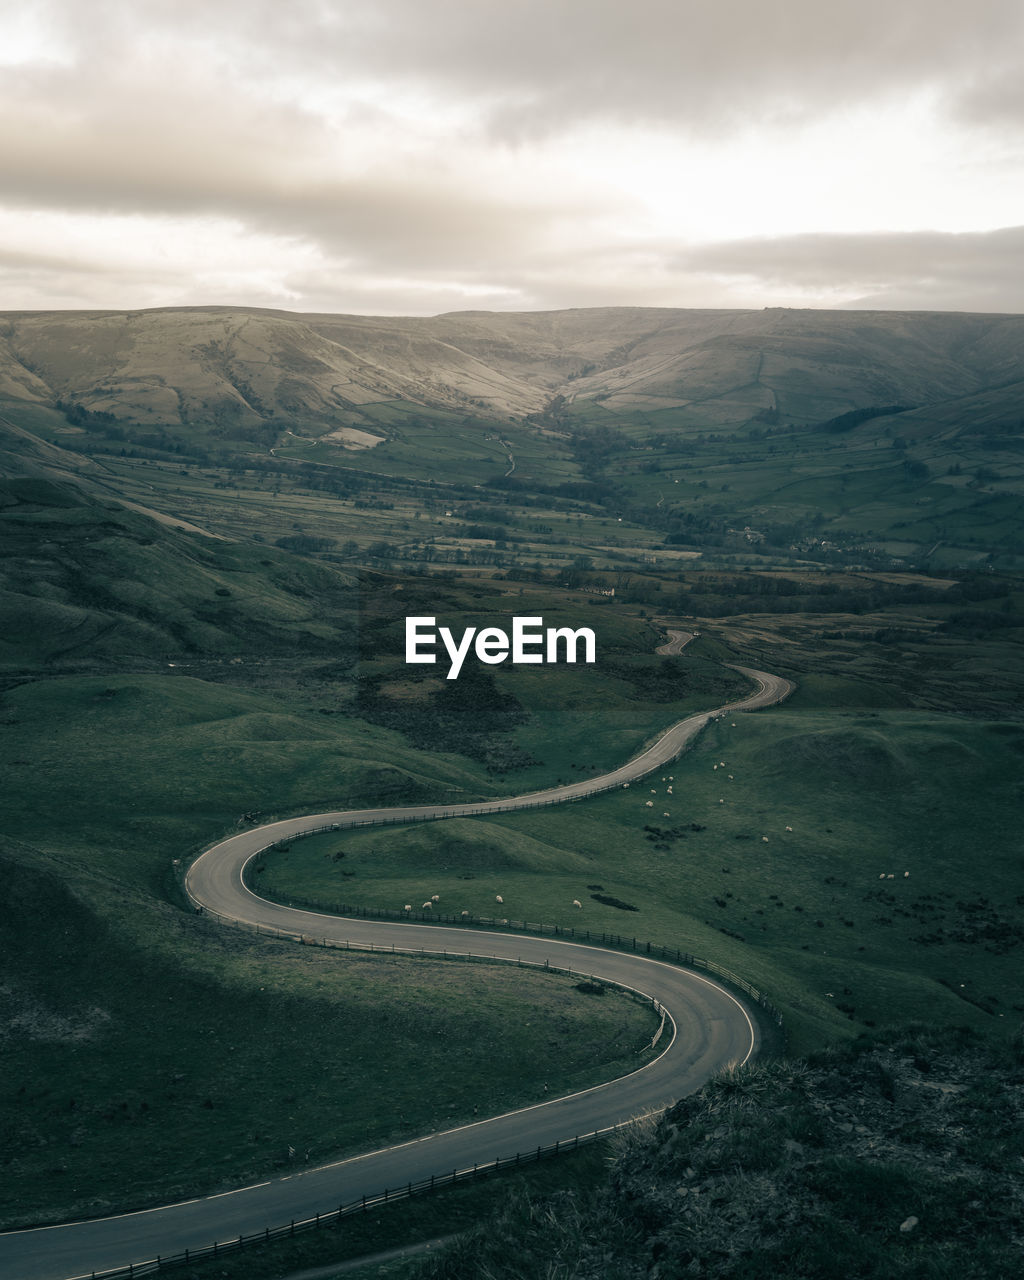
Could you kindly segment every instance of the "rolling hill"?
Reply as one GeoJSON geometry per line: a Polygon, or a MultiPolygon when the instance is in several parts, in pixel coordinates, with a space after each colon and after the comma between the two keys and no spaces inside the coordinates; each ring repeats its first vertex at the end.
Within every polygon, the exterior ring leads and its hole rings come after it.
{"type": "Polygon", "coordinates": [[[977,407],[988,421],[1017,420],[1024,377],[1024,317],[936,313],[852,312],[770,309],[761,312],[607,308],[541,313],[459,313],[428,318],[305,315],[224,307],[126,312],[8,313],[0,318],[0,397],[9,405],[62,401],[138,423],[263,422],[272,419],[333,423],[377,422],[368,406],[396,400],[431,408],[470,411],[505,420],[540,412],[558,398],[613,411],[699,410],[709,424],[736,426],[767,410],[790,422],[816,422],[865,406],[899,404],[920,407],[957,404],[961,418],[977,407]]]}

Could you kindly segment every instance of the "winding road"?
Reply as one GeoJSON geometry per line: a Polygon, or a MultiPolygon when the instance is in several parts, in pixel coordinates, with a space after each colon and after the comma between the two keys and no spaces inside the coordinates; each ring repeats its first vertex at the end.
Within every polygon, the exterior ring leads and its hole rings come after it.
{"type": "Polygon", "coordinates": [[[204,852],[187,871],[186,890],[194,905],[226,922],[334,945],[433,955],[471,955],[558,969],[600,978],[639,991],[661,1006],[667,1018],[660,1055],[635,1073],[581,1092],[392,1147],[221,1194],[149,1210],[87,1221],[0,1234],[0,1274],[13,1280],[67,1280],[204,1247],[297,1220],[396,1187],[612,1127],[671,1104],[729,1064],[745,1062],[758,1048],[758,1025],[736,996],[703,975],[649,958],[561,940],[425,925],[355,920],[294,909],[259,898],[244,883],[245,864],[268,846],[316,829],[484,815],[576,800],[632,782],[674,759],[713,717],[770,706],[786,697],[794,686],[781,677],[736,667],[759,686],[756,693],[715,710],[695,714],[673,726],[638,756],[610,774],[522,796],[474,803],[331,812],[276,822],[229,837],[204,852]]]}

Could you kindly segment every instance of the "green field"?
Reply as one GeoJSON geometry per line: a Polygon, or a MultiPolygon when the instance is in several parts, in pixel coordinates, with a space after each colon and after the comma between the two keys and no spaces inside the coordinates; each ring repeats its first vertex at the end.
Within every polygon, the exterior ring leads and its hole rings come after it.
{"type": "Polygon", "coordinates": [[[614,794],[559,809],[309,838],[264,858],[255,884],[273,897],[396,910],[439,892],[445,913],[521,921],[638,937],[712,958],[767,990],[784,1014],[791,1051],[802,1052],[873,1025],[965,1022],[998,1034],[1015,1028],[1024,1009],[1018,950],[1024,938],[1019,899],[1019,820],[1024,729],[1013,723],[984,723],[913,712],[796,711],[785,707],[717,722],[673,768],[614,794]],[[607,906],[594,899],[595,888],[636,910],[607,906]]]}
{"type": "MultiPolygon", "coordinates": [[[[909,1023],[969,1027],[998,1046],[1021,1024],[1024,905],[1020,890],[1024,595],[1020,585],[1019,458],[1010,436],[986,438],[916,412],[830,432],[808,414],[723,428],[696,407],[646,413],[577,403],[545,422],[511,424],[391,402],[363,407],[387,443],[359,453],[319,440],[334,423],[305,420],[231,435],[197,420],[166,428],[92,422],[85,432],[45,405],[26,410],[22,424],[67,453],[88,489],[68,485],[40,443],[19,478],[0,484],[0,725],[2,869],[13,909],[1,915],[5,1068],[0,1093],[2,1223],[55,1220],[184,1196],[434,1129],[621,1071],[649,1036],[649,1013],[623,1001],[597,1001],[555,977],[484,966],[343,956],[234,934],[186,911],[180,881],[190,858],[243,825],[327,809],[510,795],[594,775],[620,764],[676,719],[740,696],[749,686],[726,662],[780,671],[799,686],[785,706],[715,723],[687,755],[646,782],[572,806],[515,815],[318,836],[267,856],[254,874],[260,890],[283,898],[397,912],[439,893],[442,914],[500,920],[651,941],[716,960],[762,988],[782,1011],[791,1056],[909,1023]],[[404,618],[416,613],[458,629],[525,615],[598,632],[595,666],[468,669],[458,681],[404,663],[404,618]],[[666,624],[701,633],[677,659],[656,657],[666,624]],[[194,523],[211,537],[158,524],[120,499],[194,523]]],[[[401,1227],[369,1223],[358,1249],[431,1231],[418,1208],[401,1227]]],[[[296,1253],[296,1266],[318,1262],[332,1247],[296,1253]]]]}

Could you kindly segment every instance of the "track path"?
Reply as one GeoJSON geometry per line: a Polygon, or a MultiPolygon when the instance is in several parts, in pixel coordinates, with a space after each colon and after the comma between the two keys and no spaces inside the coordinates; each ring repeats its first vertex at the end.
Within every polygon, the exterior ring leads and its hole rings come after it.
{"type": "Polygon", "coordinates": [[[648,958],[560,940],[436,926],[353,920],[294,909],[256,897],[244,884],[244,865],[269,845],[325,826],[352,827],[370,823],[427,820],[498,813],[575,800],[629,783],[674,760],[711,718],[772,705],[788,695],[792,683],[767,673],[736,667],[758,685],[757,693],[715,710],[695,714],[673,726],[638,756],[610,774],[522,796],[474,803],[331,812],[280,821],[230,837],[204,852],[187,871],[186,890],[194,904],[228,922],[336,945],[433,955],[471,955],[562,969],[631,987],[657,1002],[667,1015],[660,1056],[630,1075],[578,1093],[396,1146],[229,1192],[156,1209],[83,1222],[0,1234],[0,1274],[13,1280],[64,1280],[198,1248],[336,1209],[338,1205],[424,1179],[602,1130],[664,1107],[697,1088],[725,1065],[747,1061],[760,1042],[755,1021],[736,997],[705,976],[648,958]]]}

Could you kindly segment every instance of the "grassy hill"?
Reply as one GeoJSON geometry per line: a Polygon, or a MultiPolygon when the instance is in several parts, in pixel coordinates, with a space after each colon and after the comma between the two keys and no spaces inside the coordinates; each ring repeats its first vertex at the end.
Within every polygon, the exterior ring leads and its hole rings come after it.
{"type": "Polygon", "coordinates": [[[17,910],[5,914],[0,992],[14,1071],[0,1095],[8,1223],[126,1206],[236,1183],[298,1151],[347,1150],[471,1114],[477,1098],[537,1097],[543,1082],[600,1075],[634,1034],[617,1012],[594,1032],[567,992],[519,991],[546,1021],[544,1056],[526,1035],[454,1061],[439,1041],[425,1066],[400,1026],[410,994],[428,991],[436,1024],[464,1019],[481,1046],[518,1020],[500,974],[391,970],[248,943],[182,911],[182,864],[224,833],[255,821],[333,806],[511,794],[611,768],[671,721],[739,694],[747,685],[726,663],[769,667],[799,684],[784,708],[717,724],[663,777],[568,809],[304,842],[267,859],[258,879],[271,892],[371,908],[412,902],[425,872],[445,900],[484,918],[500,891],[511,918],[651,940],[711,957],[757,982],[784,1011],[791,1053],[815,1051],[893,1026],[967,1024],[1000,1052],[1021,1019],[1020,764],[1024,661],[1020,317],[610,309],[516,316],[467,313],[417,321],[214,309],[7,315],[0,326],[0,738],[2,867],[17,910]],[[404,618],[432,614],[456,630],[525,615],[597,631],[599,660],[592,668],[470,668],[458,682],[404,663],[404,618]],[[428,1100],[405,1092],[391,1127],[355,1099],[350,1080],[378,1072],[385,1038],[390,1080],[427,1073],[445,1082],[428,1100]],[[700,634],[674,659],[656,657],[666,624],[700,634]],[[244,1031],[251,1017],[266,1035],[266,1053],[244,1031]]]}
{"type": "Polygon", "coordinates": [[[0,461],[17,474],[64,476],[207,528],[249,535],[261,525],[252,504],[306,486],[335,494],[335,544],[382,548],[402,559],[461,556],[518,567],[553,557],[558,546],[613,570],[613,553],[624,546],[749,563],[904,563],[938,570],[990,563],[1012,569],[1024,562],[1015,510],[1024,492],[1020,402],[1024,376],[1021,317],[926,313],[758,312],[615,308],[532,314],[461,313],[425,319],[326,316],[214,307],[123,313],[10,313],[0,324],[0,461]],[[601,539],[585,536],[596,524],[556,532],[552,520],[566,515],[612,526],[601,539]],[[460,520],[460,508],[483,500],[502,518],[460,520]],[[373,528],[355,518],[350,505],[372,513],[373,528]],[[480,527],[504,531],[481,544],[480,527]]]}

